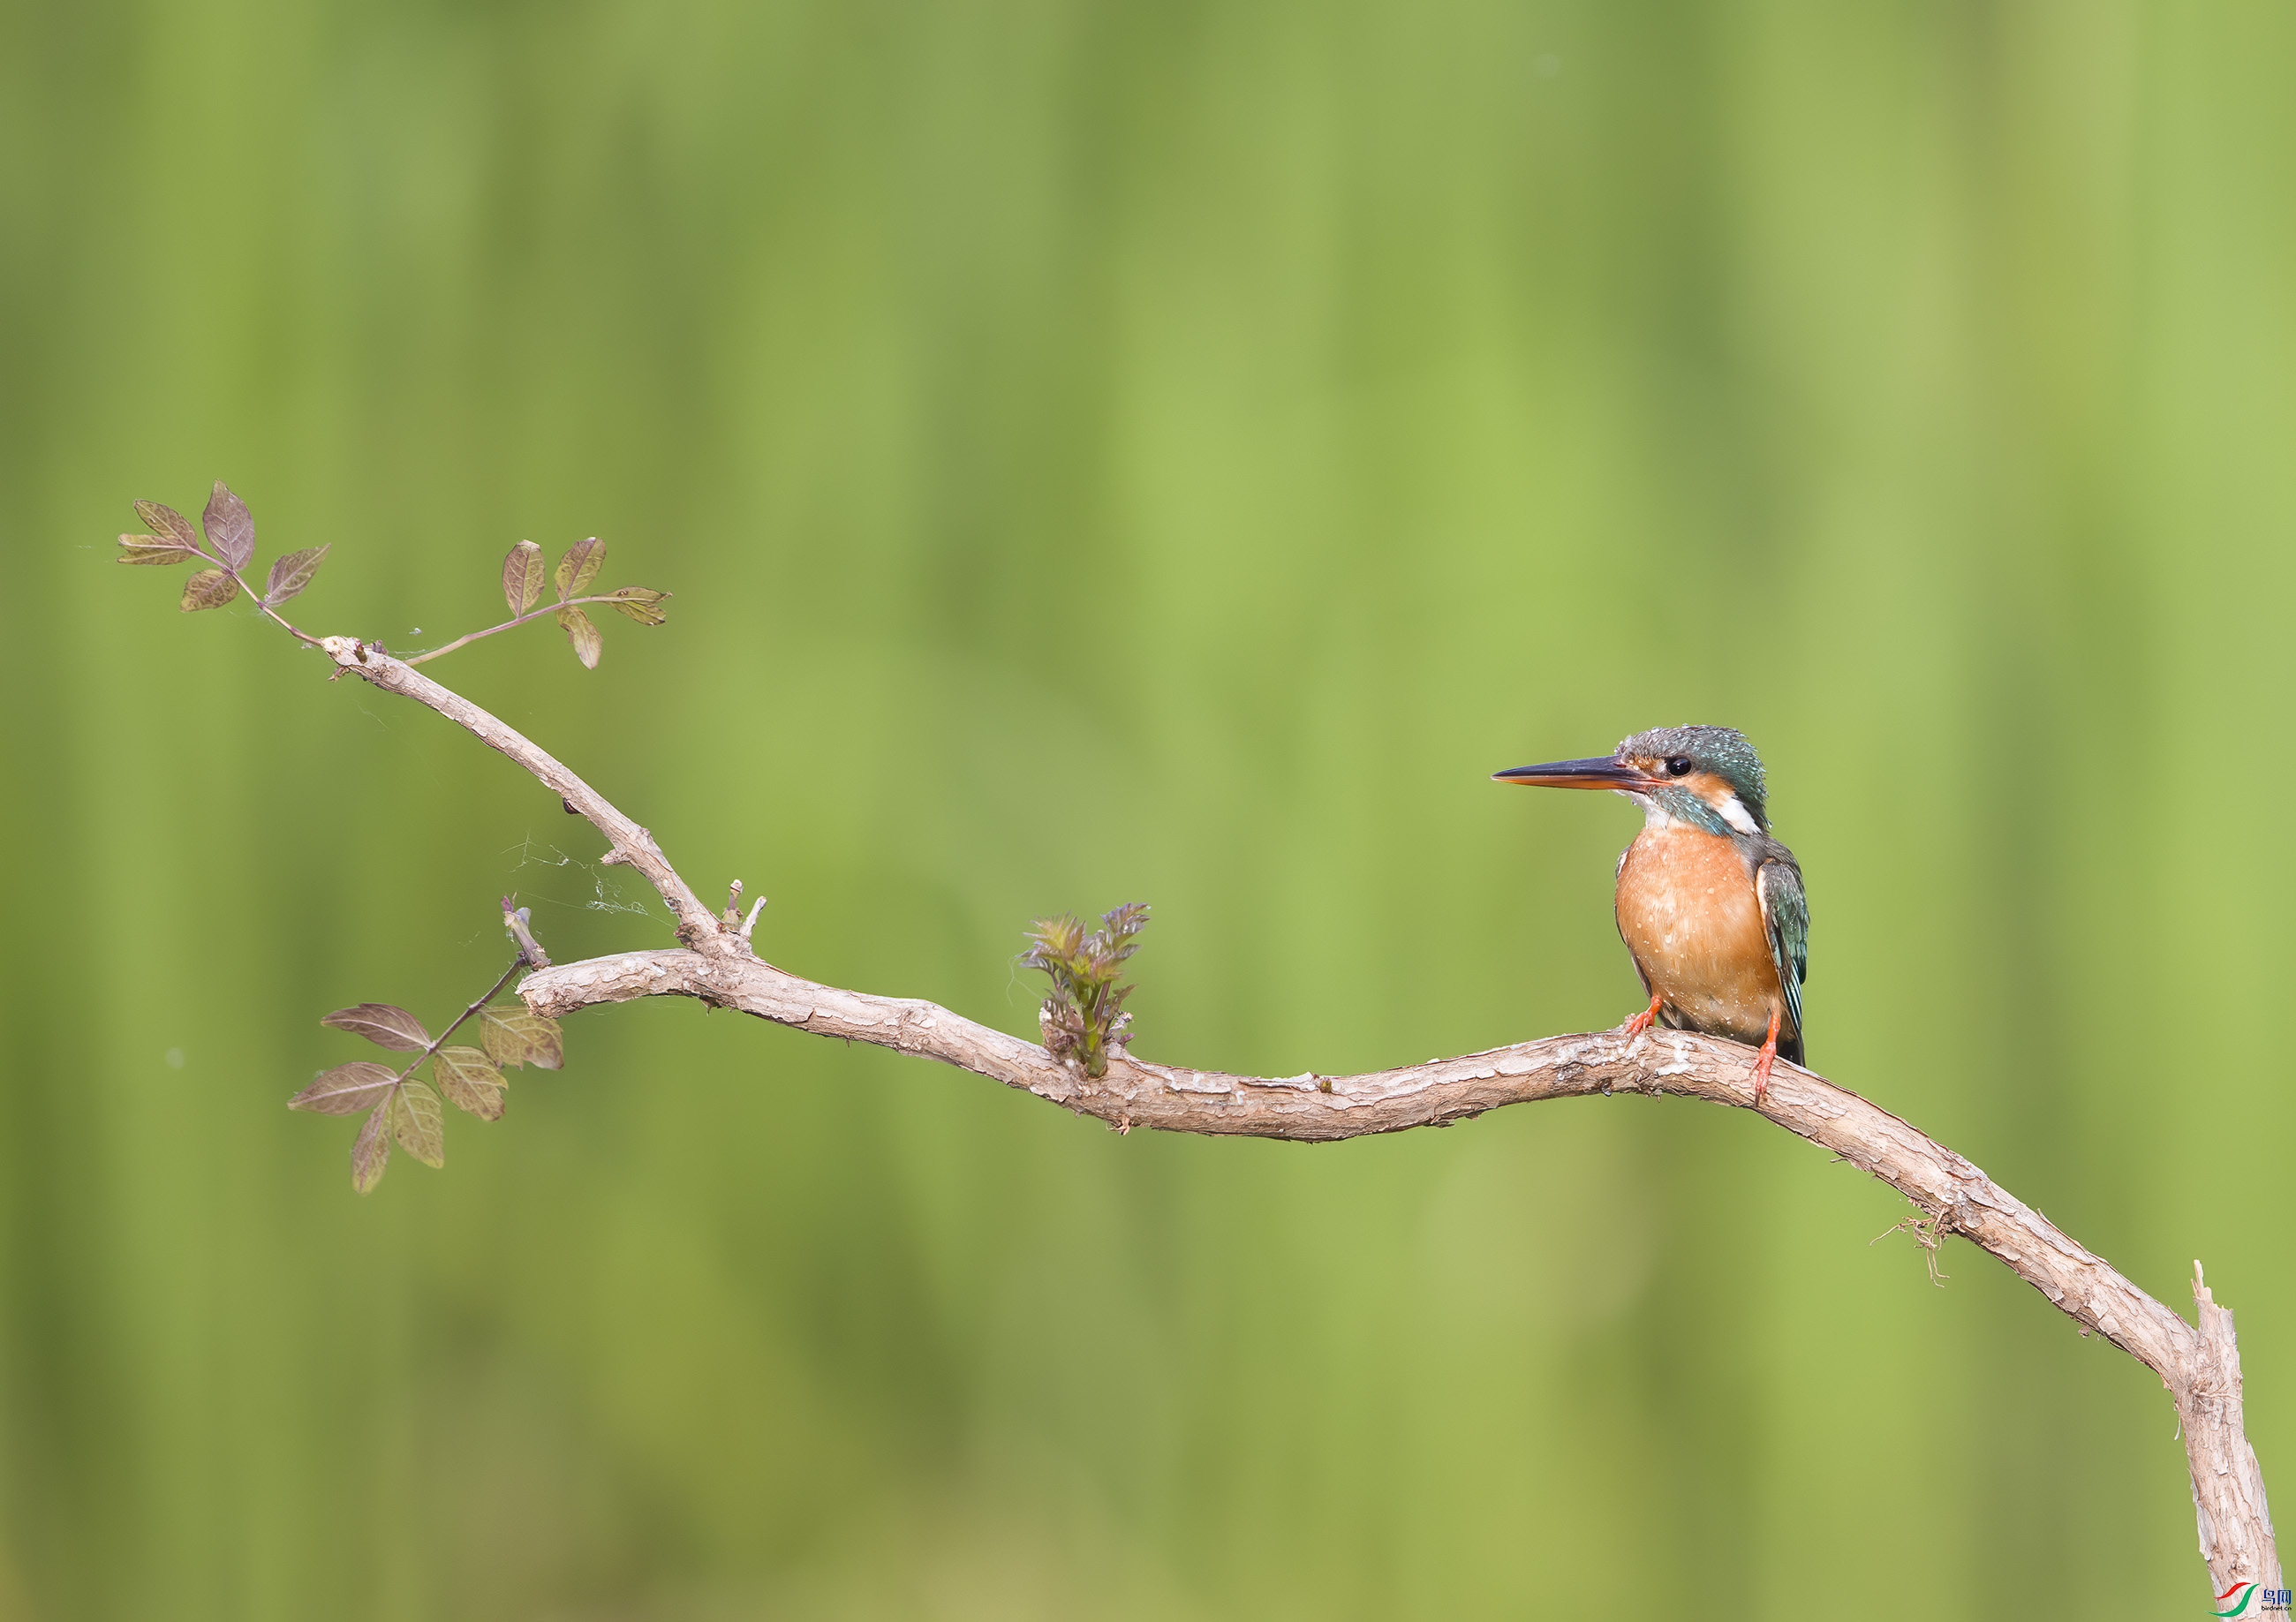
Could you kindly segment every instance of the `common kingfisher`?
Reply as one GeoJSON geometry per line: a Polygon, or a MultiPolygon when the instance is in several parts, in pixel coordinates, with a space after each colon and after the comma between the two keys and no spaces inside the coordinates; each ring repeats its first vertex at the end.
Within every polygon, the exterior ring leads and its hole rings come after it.
{"type": "Polygon", "coordinates": [[[1797,858],[1768,830],[1764,769],[1751,741],[1734,728],[1694,725],[1650,730],[1624,739],[1611,756],[1523,766],[1493,774],[1496,780],[1534,786],[1616,791],[1637,803],[1645,824],[1620,859],[1616,875],[1615,920],[1651,1003],[1624,1025],[1630,1037],[1656,1021],[1759,1046],[1753,1092],[1759,1107],[1777,1055],[1805,1062],[1800,989],[1807,974],[1808,905],[1797,858]]]}

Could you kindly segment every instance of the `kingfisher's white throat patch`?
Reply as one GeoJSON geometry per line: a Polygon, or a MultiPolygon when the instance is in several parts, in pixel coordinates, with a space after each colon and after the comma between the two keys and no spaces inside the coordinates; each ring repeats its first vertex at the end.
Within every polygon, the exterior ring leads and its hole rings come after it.
{"type": "Polygon", "coordinates": [[[1645,816],[1645,831],[1649,832],[1662,832],[1674,824],[1677,820],[1663,809],[1653,797],[1621,789],[1615,791],[1638,807],[1645,816]]]}

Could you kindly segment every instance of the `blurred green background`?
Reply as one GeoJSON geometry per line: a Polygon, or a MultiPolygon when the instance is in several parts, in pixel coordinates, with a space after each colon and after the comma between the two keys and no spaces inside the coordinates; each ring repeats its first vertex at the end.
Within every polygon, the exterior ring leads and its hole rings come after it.
{"type": "Polygon", "coordinates": [[[1889,1192],[1753,1118],[1675,1102],[1588,1100],[1324,1149],[1115,1135],[976,1077],[667,1002],[576,1016],[562,1075],[519,1077],[503,1124],[451,1120],[444,1174],[399,1158],[373,1199],[348,1188],[350,1126],[280,1107],[314,1070],[360,1053],[317,1015],[368,998],[447,1018],[506,961],[494,897],[515,887],[559,958],[668,941],[660,906],[529,780],[423,710],[346,682],[246,613],[179,616],[181,576],[110,564],[136,496],[195,510],[217,476],[250,503],[262,553],[333,544],[299,619],[409,648],[491,622],[510,543],[607,539],[606,578],[676,591],[667,629],[610,621],[595,674],[539,626],[436,666],[644,821],[705,896],[737,875],[771,896],[758,941],[782,965],[1031,1032],[1037,988],[1012,963],[1031,914],[1152,902],[1136,1003],[1141,1054],[1257,1072],[1349,1071],[1618,1021],[1638,1000],[1607,905],[1627,807],[1494,788],[1486,773],[1692,719],[1749,730],[1813,895],[1812,1061],[1948,1142],[2183,1311],[2193,1257],[2241,1316],[2251,1433],[2283,1503],[2296,1502],[2296,1310],[2284,1171],[2296,1110],[2276,1023],[2292,946],[2288,609],[2296,574],[2296,19],[2280,4],[284,4],[0,8],[0,459],[8,581],[0,1085],[0,1615],[59,1618],[1436,1618],[1680,1607],[1716,1618],[2196,1614],[2207,1593],[2172,1411],[2154,1380],[1961,1244],[1934,1289],[1889,1192]]]}

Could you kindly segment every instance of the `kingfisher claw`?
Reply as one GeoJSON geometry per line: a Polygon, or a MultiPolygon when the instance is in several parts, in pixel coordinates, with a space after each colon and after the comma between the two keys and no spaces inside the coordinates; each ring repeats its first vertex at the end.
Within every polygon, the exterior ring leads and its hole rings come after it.
{"type": "Polygon", "coordinates": [[[1663,998],[1654,994],[1648,1008],[1630,1017],[1622,1028],[1624,1036],[1629,1040],[1639,1036],[1651,1028],[1660,1010],[1663,998]]]}
{"type": "Polygon", "coordinates": [[[1767,1037],[1758,1054],[1754,1068],[1753,1085],[1753,1104],[1759,1109],[1764,1097],[1778,1052],[1777,1040],[1781,1025],[1781,1013],[1774,1011],[1770,1017],[1767,1037]]]}

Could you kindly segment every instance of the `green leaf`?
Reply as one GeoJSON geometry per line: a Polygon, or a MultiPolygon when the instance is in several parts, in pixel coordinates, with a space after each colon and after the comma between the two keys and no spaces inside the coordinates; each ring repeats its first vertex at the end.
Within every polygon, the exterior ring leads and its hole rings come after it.
{"type": "Polygon", "coordinates": [[[425,1083],[411,1079],[401,1084],[392,1105],[391,1130],[399,1146],[423,1163],[435,1168],[443,1167],[443,1107],[438,1094],[425,1083]]]}
{"type": "Polygon", "coordinates": [[[1092,1076],[1104,1075],[1110,1048],[1120,1048],[1127,1040],[1130,1017],[1120,1012],[1133,987],[1115,984],[1126,961],[1136,951],[1151,910],[1145,904],[1133,903],[1111,910],[1088,935],[1072,914],[1035,921],[1028,936],[1033,944],[1020,958],[1021,965],[1046,972],[1053,985],[1039,1017],[1048,1049],[1057,1057],[1079,1059],[1092,1076]]]}
{"type": "Polygon", "coordinates": [[[255,533],[251,517],[243,503],[218,479],[204,512],[203,520],[209,546],[234,570],[243,569],[250,560],[255,547],[255,533]]]}
{"type": "Polygon", "coordinates": [[[275,608],[300,594],[308,584],[329,551],[329,544],[285,554],[275,561],[269,572],[264,600],[265,606],[275,608]]]}
{"type": "Polygon", "coordinates": [[[198,555],[193,550],[157,536],[122,534],[118,542],[122,550],[116,561],[123,564],[166,566],[184,562],[198,555]]]}
{"type": "Polygon", "coordinates": [[[288,1108],[324,1114],[343,1115],[357,1113],[375,1104],[397,1081],[396,1074],[390,1067],[375,1061],[359,1061],[340,1065],[324,1073],[290,1101],[288,1108]]]}
{"type": "Polygon", "coordinates": [[[590,537],[576,544],[564,553],[556,567],[553,576],[561,602],[582,594],[599,571],[606,551],[603,543],[595,537],[590,537]]]}
{"type": "Polygon", "coordinates": [[[157,536],[187,548],[196,548],[199,537],[190,522],[173,509],[161,504],[138,500],[134,504],[137,515],[157,536]]]}
{"type": "Polygon", "coordinates": [[[538,1069],[557,1070],[563,1063],[562,1033],[557,1021],[532,1012],[521,1004],[489,1004],[480,1015],[480,1040],[488,1054],[501,1065],[521,1067],[531,1061],[538,1069]]]}
{"type": "Polygon", "coordinates": [[[395,1102],[395,1090],[376,1104],[357,1136],[351,1152],[354,1189],[362,1195],[371,1192],[386,1170],[390,1150],[390,1125],[395,1102]]]}
{"type": "Polygon", "coordinates": [[[498,1119],[504,1111],[503,1090],[506,1084],[494,1063],[480,1050],[461,1045],[443,1046],[433,1058],[433,1076],[445,1097],[461,1109],[488,1121],[498,1119]]]}
{"type": "Polygon", "coordinates": [[[363,1037],[389,1050],[417,1053],[429,1046],[431,1040],[422,1024],[410,1012],[393,1005],[369,1003],[330,1012],[320,1020],[323,1027],[343,1030],[363,1037]]]}
{"type": "Polygon", "coordinates": [[[195,612],[227,605],[237,595],[238,586],[232,576],[220,569],[209,568],[194,574],[187,582],[179,606],[184,612],[195,612]]]}
{"type": "Polygon", "coordinates": [[[540,602],[543,588],[545,561],[542,549],[530,540],[521,540],[505,557],[503,567],[503,586],[506,601],[513,618],[526,614],[540,602]]]}
{"type": "Polygon", "coordinates": [[[669,594],[643,587],[625,586],[608,594],[611,607],[641,625],[655,626],[663,623],[666,616],[658,605],[666,600],[669,594]]]}
{"type": "Polygon", "coordinates": [[[603,651],[602,637],[595,626],[579,608],[566,607],[557,610],[557,620],[566,632],[577,657],[586,668],[595,669],[603,651]]]}

